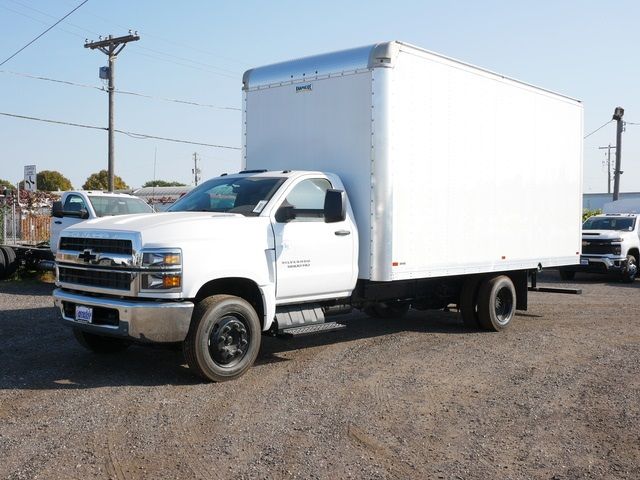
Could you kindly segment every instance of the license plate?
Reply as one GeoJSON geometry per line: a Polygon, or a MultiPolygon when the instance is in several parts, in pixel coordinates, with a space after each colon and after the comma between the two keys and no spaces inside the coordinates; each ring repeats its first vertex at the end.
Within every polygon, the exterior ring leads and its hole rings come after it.
{"type": "Polygon", "coordinates": [[[580,262],[581,265],[589,265],[589,260],[587,259],[581,259],[580,262]]]}
{"type": "Polygon", "coordinates": [[[75,312],[75,320],[79,322],[86,323],[92,323],[92,317],[93,311],[92,307],[83,306],[79,305],[76,305],[75,312]]]}

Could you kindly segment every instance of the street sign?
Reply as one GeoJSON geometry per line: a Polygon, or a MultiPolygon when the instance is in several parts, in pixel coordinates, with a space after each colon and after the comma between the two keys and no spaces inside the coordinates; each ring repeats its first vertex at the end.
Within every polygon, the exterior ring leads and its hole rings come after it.
{"type": "Polygon", "coordinates": [[[24,190],[34,192],[37,190],[36,179],[36,165],[25,165],[24,168],[24,190]]]}

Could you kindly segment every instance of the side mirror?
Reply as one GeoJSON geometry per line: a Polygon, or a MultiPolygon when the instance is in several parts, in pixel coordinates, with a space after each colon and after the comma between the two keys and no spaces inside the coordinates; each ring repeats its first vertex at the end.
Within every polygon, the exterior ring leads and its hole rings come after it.
{"type": "Polygon", "coordinates": [[[62,218],[63,216],[62,202],[60,201],[54,201],[52,207],[52,211],[51,216],[57,218],[62,218]]]}
{"type": "Polygon", "coordinates": [[[342,190],[332,189],[328,189],[325,194],[324,213],[325,223],[334,223],[344,221],[346,218],[346,193],[342,190]]]}
{"type": "Polygon", "coordinates": [[[275,217],[276,221],[280,223],[285,223],[290,221],[296,218],[295,207],[292,205],[282,205],[276,212],[275,217]]]}
{"type": "Polygon", "coordinates": [[[79,213],[79,218],[84,219],[88,219],[89,217],[89,212],[85,209],[81,209],[79,213]]]}

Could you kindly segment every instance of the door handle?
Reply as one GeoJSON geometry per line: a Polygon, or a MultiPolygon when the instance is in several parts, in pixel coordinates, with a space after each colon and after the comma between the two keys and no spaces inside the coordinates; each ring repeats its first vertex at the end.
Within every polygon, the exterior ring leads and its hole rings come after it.
{"type": "Polygon", "coordinates": [[[53,223],[60,225],[58,224],[62,224],[62,222],[60,221],[56,221],[53,223]]]}
{"type": "Polygon", "coordinates": [[[336,236],[345,236],[350,235],[351,232],[347,230],[339,230],[334,232],[336,236]]]}

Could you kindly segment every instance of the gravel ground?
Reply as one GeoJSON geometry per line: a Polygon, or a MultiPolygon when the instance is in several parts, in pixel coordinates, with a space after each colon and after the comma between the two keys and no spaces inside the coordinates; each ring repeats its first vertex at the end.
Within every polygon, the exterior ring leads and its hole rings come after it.
{"type": "Polygon", "coordinates": [[[602,276],[580,276],[572,283],[560,282],[552,271],[541,278],[545,285],[578,286],[584,295],[530,294],[530,311],[520,313],[508,331],[495,333],[465,331],[457,312],[415,312],[394,321],[371,320],[358,313],[345,318],[347,330],[293,340],[266,338],[256,364],[242,379],[222,384],[204,384],[190,374],[179,350],[134,346],[122,354],[95,356],[77,345],[69,330],[57,324],[49,284],[0,282],[0,479],[262,478],[380,478],[507,479],[640,478],[640,281],[628,286],[602,276]]]}

